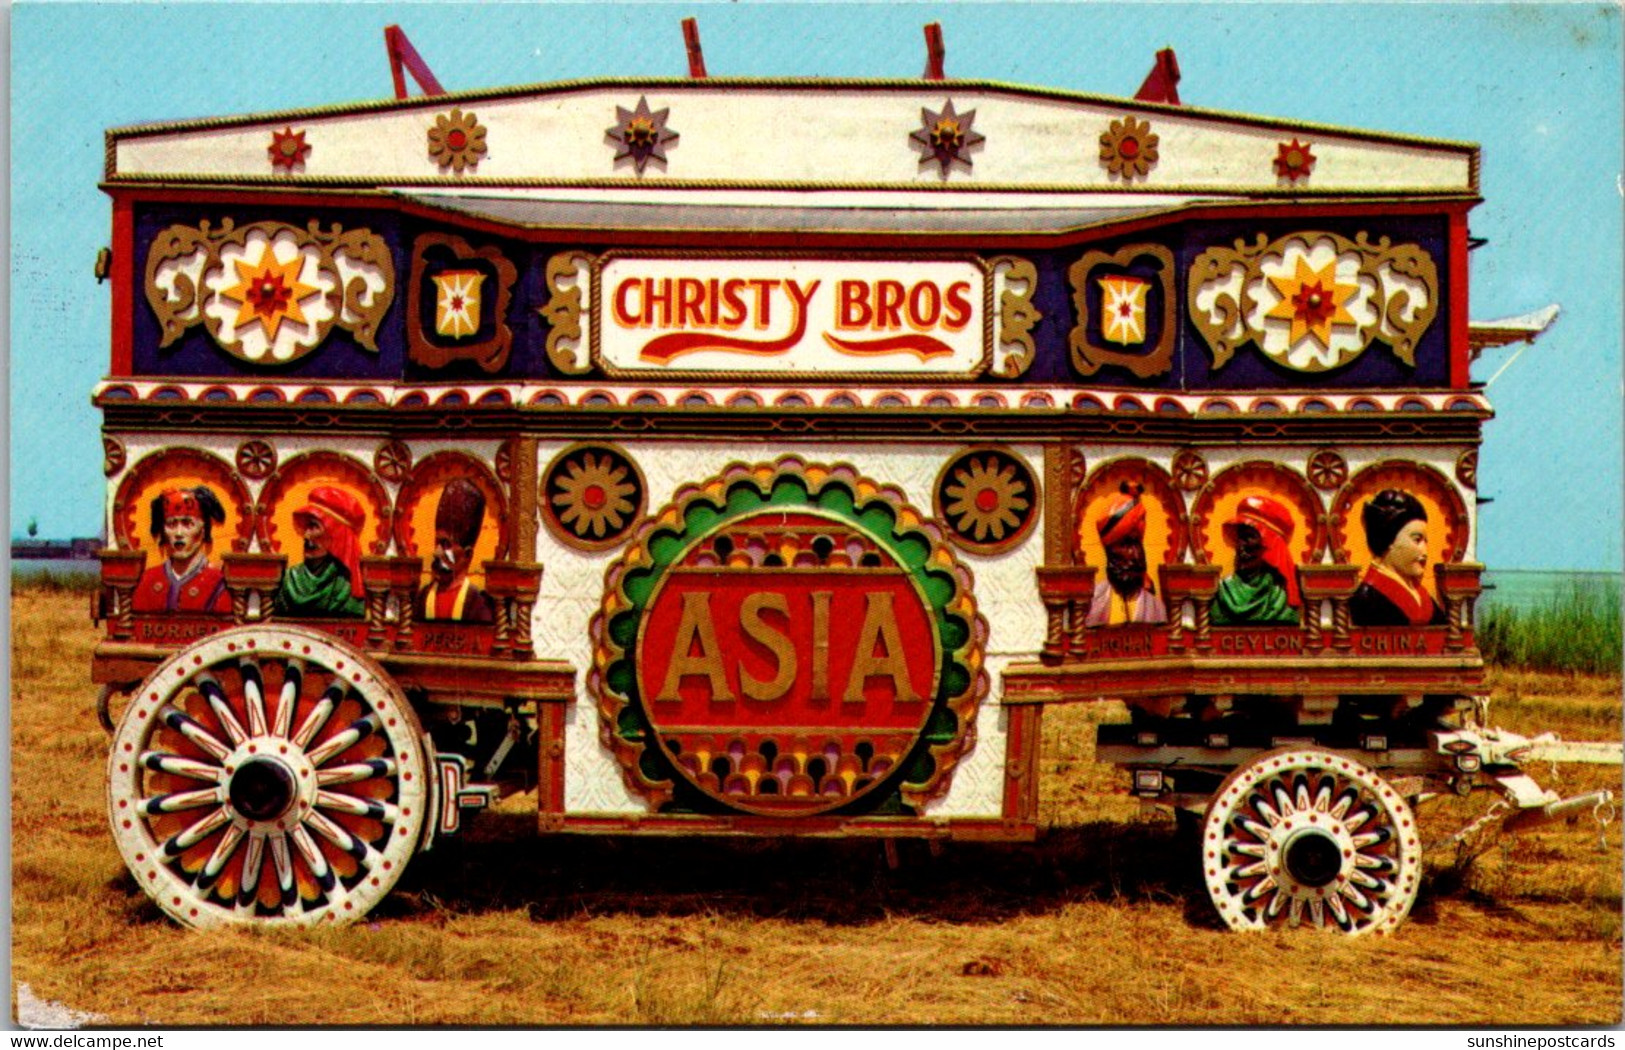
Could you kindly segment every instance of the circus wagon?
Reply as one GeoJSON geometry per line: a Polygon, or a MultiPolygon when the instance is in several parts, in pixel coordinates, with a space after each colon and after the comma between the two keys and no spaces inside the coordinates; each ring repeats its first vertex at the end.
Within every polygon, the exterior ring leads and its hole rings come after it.
{"type": "Polygon", "coordinates": [[[1196,821],[1206,890],[1228,926],[1388,931],[1409,912],[1421,877],[1417,803],[1440,793],[1498,792],[1525,824],[1596,803],[1547,792],[1519,768],[1535,744],[1486,725],[1485,667],[1474,638],[1477,455],[1490,408],[1468,369],[1485,336],[1468,317],[1469,214],[1480,198],[1477,147],[1182,106],[1169,51],[1135,99],[945,78],[857,81],[710,78],[695,47],[689,78],[568,82],[447,95],[396,33],[390,53],[430,91],[381,101],[111,130],[102,187],[112,202],[110,365],[93,396],[104,420],[107,534],[94,673],[110,738],[108,809],[116,845],[137,883],[180,924],[307,924],[355,921],[387,894],[416,852],[443,848],[481,808],[533,794],[539,835],[824,836],[1024,841],[1037,836],[1040,727],[1051,704],[1122,702],[1130,720],[1100,726],[1096,757],[1122,767],[1124,790],[1196,821]]]}

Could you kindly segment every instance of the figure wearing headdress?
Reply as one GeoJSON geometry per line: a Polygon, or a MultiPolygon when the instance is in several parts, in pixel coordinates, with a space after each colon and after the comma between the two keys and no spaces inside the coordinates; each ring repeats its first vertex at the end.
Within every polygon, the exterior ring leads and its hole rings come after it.
{"type": "Polygon", "coordinates": [[[1212,605],[1212,623],[1216,625],[1299,624],[1302,606],[1295,565],[1289,549],[1294,527],[1290,511],[1276,499],[1254,494],[1241,499],[1231,519],[1223,525],[1223,535],[1236,551],[1234,573],[1222,580],[1212,605]]]}
{"type": "Polygon", "coordinates": [[[366,515],[359,500],[347,490],[331,486],[317,486],[310,490],[304,506],[294,512],[293,519],[303,538],[303,562],[285,572],[273,602],[278,615],[324,617],[361,616],[365,608],[360,562],[360,538],[366,515]]]}
{"type": "Polygon", "coordinates": [[[1423,587],[1428,558],[1427,514],[1419,499],[1408,493],[1393,489],[1380,491],[1362,508],[1362,524],[1373,559],[1349,602],[1351,621],[1358,626],[1391,627],[1445,625],[1446,613],[1423,587]]]}
{"type": "Polygon", "coordinates": [[[150,532],[164,555],[162,562],[145,570],[134,593],[133,608],[137,613],[176,612],[230,613],[231,603],[222,570],[209,564],[213,525],[225,523],[225,512],[216,495],[206,486],[166,490],[150,502],[150,532]]]}
{"type": "Polygon", "coordinates": [[[449,620],[468,623],[490,623],[494,621],[494,606],[490,598],[469,579],[468,575],[484,518],[485,497],[476,485],[464,478],[454,478],[446,483],[440,494],[435,517],[435,545],[430,564],[431,582],[418,593],[415,612],[421,620],[449,620]]]}
{"type": "Polygon", "coordinates": [[[1105,553],[1105,579],[1096,585],[1086,622],[1087,626],[1108,626],[1126,623],[1163,623],[1167,615],[1165,604],[1155,592],[1144,549],[1147,513],[1143,501],[1144,486],[1122,482],[1119,491],[1093,523],[1105,553]]]}

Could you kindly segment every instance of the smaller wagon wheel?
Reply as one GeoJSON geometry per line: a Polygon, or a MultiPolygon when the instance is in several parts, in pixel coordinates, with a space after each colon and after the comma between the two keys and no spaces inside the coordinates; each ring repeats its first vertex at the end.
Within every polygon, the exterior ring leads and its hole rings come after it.
{"type": "Polygon", "coordinates": [[[149,676],[128,704],[115,734],[109,766],[109,809],[118,849],[139,883],[165,912],[187,926],[348,922],[362,917],[393,887],[417,845],[429,801],[421,725],[400,692],[377,663],[324,633],[296,626],[276,624],[239,627],[216,634],[174,655],[149,676]]]}
{"type": "Polygon", "coordinates": [[[1305,925],[1357,934],[1391,931],[1402,922],[1413,904],[1420,881],[1422,851],[1415,819],[1403,797],[1373,771],[1355,760],[1318,748],[1300,747],[1266,752],[1229,774],[1211,801],[1201,831],[1202,868],[1208,892],[1222,918],[1232,929],[1245,930],[1305,925]]]}

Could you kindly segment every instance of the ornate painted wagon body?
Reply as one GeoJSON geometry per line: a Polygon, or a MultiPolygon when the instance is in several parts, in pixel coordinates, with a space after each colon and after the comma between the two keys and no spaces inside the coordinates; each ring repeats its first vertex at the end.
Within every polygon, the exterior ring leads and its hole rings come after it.
{"type": "Polygon", "coordinates": [[[123,702],[110,764],[110,814],[123,859],[164,910],[182,923],[344,921],[386,894],[406,862],[497,797],[534,791],[540,832],[1032,838],[1039,728],[1047,704],[1119,699],[1133,723],[1101,729],[1099,757],[1128,768],[1135,794],[1200,814],[1209,891],[1230,924],[1390,928],[1414,899],[1421,851],[1408,798],[1497,786],[1525,808],[1556,802],[1516,771],[1515,739],[1479,728],[1484,677],[1472,630],[1475,459],[1489,406],[1469,381],[1468,214],[1479,198],[1475,147],[991,83],[689,80],[573,83],[111,131],[105,187],[113,202],[111,371],[94,396],[104,415],[109,535],[95,680],[123,702]]]}

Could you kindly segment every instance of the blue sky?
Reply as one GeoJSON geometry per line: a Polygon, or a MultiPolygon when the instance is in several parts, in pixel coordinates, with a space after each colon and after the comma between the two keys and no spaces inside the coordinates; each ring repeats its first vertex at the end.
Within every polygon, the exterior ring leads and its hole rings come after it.
{"type": "MultiPolygon", "coordinates": [[[[679,20],[697,16],[711,75],[916,77],[924,64],[923,23],[943,24],[949,77],[984,78],[1095,93],[1133,95],[1160,47],[1177,49],[1183,101],[1196,106],[1481,143],[1483,204],[1471,214],[1472,234],[1490,242],[1473,254],[1471,316],[1488,320],[1560,302],[1563,316],[1489,391],[1498,415],[1486,428],[1479,492],[1495,501],[1483,509],[1478,552],[1492,568],[1621,569],[1622,439],[1622,98],[1620,9],[1608,5],[1464,4],[705,4],[81,4],[32,2],[12,8],[11,528],[16,535],[35,517],[42,536],[94,535],[104,497],[98,422],[88,393],[107,368],[109,293],[91,274],[95,252],[111,238],[109,201],[98,189],[107,126],[389,97],[392,90],[381,30],[398,21],[444,85],[453,91],[580,77],[686,74],[679,20]]],[[[1491,351],[1474,376],[1486,380],[1512,351],[1491,351]]]]}

